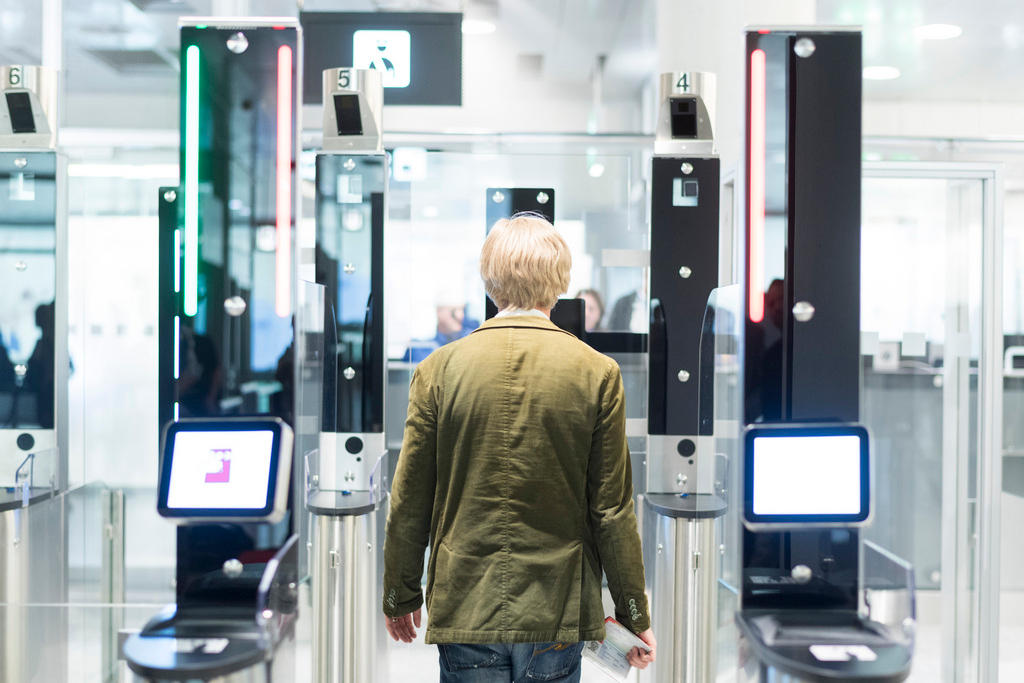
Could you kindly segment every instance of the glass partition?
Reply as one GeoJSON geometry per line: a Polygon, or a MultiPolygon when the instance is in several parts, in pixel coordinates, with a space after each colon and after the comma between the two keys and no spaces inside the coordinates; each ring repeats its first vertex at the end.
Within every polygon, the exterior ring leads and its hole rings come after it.
{"type": "MultiPolygon", "coordinates": [[[[605,266],[605,262],[616,263],[615,250],[640,250],[648,248],[647,225],[635,218],[635,208],[647,200],[643,193],[631,192],[631,157],[627,154],[479,154],[399,149],[395,151],[388,199],[389,214],[386,229],[385,284],[388,384],[386,427],[388,447],[394,452],[400,447],[406,409],[408,385],[415,365],[431,350],[471,332],[485,319],[485,294],[478,270],[479,254],[487,229],[488,188],[547,187],[555,191],[555,225],[570,245],[573,261],[568,296],[589,297],[591,330],[646,331],[646,268],[605,266]]],[[[628,418],[643,418],[646,414],[646,362],[641,353],[617,353],[627,389],[628,418]]],[[[643,482],[642,472],[634,472],[634,481],[643,482]]]]}
{"type": "Polygon", "coordinates": [[[53,152],[7,152],[0,155],[0,275],[4,284],[0,291],[0,485],[12,485],[39,452],[57,448],[58,444],[55,416],[56,359],[57,225],[58,216],[57,157],[53,152]]]}
{"type": "Polygon", "coordinates": [[[296,294],[295,336],[296,355],[294,451],[292,496],[296,504],[296,531],[299,535],[300,543],[298,566],[300,578],[308,576],[311,515],[306,509],[307,495],[319,487],[319,458],[323,417],[325,369],[333,367],[333,361],[329,366],[325,359],[324,337],[325,319],[325,294],[323,285],[299,279],[296,294]]]}
{"type": "Polygon", "coordinates": [[[919,164],[881,164],[865,169],[863,192],[861,310],[862,395],[861,420],[871,429],[874,466],[874,524],[864,532],[865,540],[894,552],[912,563],[917,590],[917,653],[911,680],[980,681],[987,631],[983,569],[987,551],[981,540],[989,528],[986,488],[992,477],[992,456],[984,438],[994,430],[989,418],[993,406],[984,390],[993,382],[985,370],[990,355],[991,282],[985,278],[991,263],[991,241],[997,230],[993,219],[992,192],[995,176],[991,169],[919,164]]]}
{"type": "Polygon", "coordinates": [[[862,612],[870,620],[885,627],[887,634],[893,641],[913,645],[916,633],[916,594],[913,565],[871,541],[864,541],[861,556],[861,590],[862,612]]]}
{"type": "MultiPolygon", "coordinates": [[[[717,607],[716,654],[718,673],[722,676],[735,671],[737,659],[736,644],[738,636],[734,623],[734,615],[739,606],[739,593],[741,582],[741,538],[740,509],[742,441],[741,434],[743,415],[742,367],[743,349],[743,293],[741,284],[732,284],[715,289],[710,296],[701,334],[700,395],[702,430],[707,429],[712,436],[714,493],[726,502],[727,513],[716,521],[716,536],[720,545],[719,569],[716,600],[717,607]]],[[[723,250],[722,257],[727,263],[731,256],[723,250]]]]}

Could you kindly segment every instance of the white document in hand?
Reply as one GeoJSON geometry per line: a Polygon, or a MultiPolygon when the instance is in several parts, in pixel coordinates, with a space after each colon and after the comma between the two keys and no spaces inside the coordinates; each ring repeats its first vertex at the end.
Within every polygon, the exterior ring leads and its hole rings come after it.
{"type": "Polygon", "coordinates": [[[631,667],[626,657],[633,647],[638,647],[646,652],[650,652],[650,647],[638,637],[615,620],[610,617],[605,620],[606,636],[604,641],[587,641],[584,647],[583,655],[596,664],[601,671],[615,680],[624,681],[628,675],[631,667]]]}

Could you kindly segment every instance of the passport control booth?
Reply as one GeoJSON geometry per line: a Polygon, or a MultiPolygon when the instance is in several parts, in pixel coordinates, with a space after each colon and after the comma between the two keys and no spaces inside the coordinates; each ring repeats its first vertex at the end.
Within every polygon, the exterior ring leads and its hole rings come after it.
{"type": "Polygon", "coordinates": [[[139,681],[213,680],[224,681],[290,681],[294,671],[295,625],[298,601],[298,537],[292,533],[292,513],[289,498],[293,441],[292,431],[280,418],[246,418],[181,420],[168,426],[164,433],[158,492],[158,513],[177,526],[176,602],[151,619],[139,633],[131,636],[124,644],[125,658],[139,681]]]}

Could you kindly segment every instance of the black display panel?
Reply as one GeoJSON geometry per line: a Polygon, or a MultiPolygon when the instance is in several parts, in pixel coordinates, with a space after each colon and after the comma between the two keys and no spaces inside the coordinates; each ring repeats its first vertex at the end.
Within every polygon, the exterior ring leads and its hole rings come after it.
{"type": "Polygon", "coordinates": [[[12,132],[15,134],[36,133],[36,128],[29,93],[25,92],[9,92],[5,94],[12,127],[12,132]]]}
{"type": "Polygon", "coordinates": [[[870,470],[869,437],[866,429],[858,425],[773,425],[747,429],[744,442],[744,521],[749,525],[792,527],[815,525],[856,525],[864,522],[870,517],[870,470]]]}
{"type": "Polygon", "coordinates": [[[168,425],[163,440],[157,509],[161,516],[180,520],[276,522],[283,518],[287,505],[293,439],[291,429],[279,419],[242,418],[229,420],[184,420],[168,425]]]}
{"type": "Polygon", "coordinates": [[[861,88],[861,34],[847,31],[812,33],[816,48],[811,58],[798,58],[793,49],[801,34],[783,31],[747,34],[748,111],[747,188],[757,188],[747,198],[746,294],[745,395],[746,423],[792,420],[857,421],[859,411],[861,88]],[[798,322],[791,311],[798,302],[810,302],[816,311],[810,321],[798,322]]]}
{"type": "Polygon", "coordinates": [[[695,99],[689,98],[685,99],[672,99],[670,105],[671,132],[672,138],[681,139],[691,139],[696,138],[698,129],[697,122],[697,104],[695,99]]]}
{"type": "Polygon", "coordinates": [[[550,319],[555,325],[580,339],[586,339],[585,322],[585,303],[582,298],[574,299],[559,299],[551,311],[550,319]]]}
{"type": "Polygon", "coordinates": [[[435,105],[462,106],[462,13],[372,12],[301,12],[300,19],[304,33],[303,100],[305,104],[320,104],[322,97],[322,72],[327,69],[340,67],[373,68],[382,70],[384,85],[384,103],[399,105],[435,105]]]}
{"type": "Polygon", "coordinates": [[[296,64],[300,63],[298,29],[293,26],[221,26],[212,21],[210,25],[181,27],[180,185],[176,190],[174,234],[163,234],[162,247],[171,259],[170,285],[173,289],[173,306],[161,296],[161,330],[171,330],[171,364],[161,360],[162,382],[171,382],[173,389],[160,395],[171,399],[171,407],[161,406],[161,415],[177,418],[241,415],[274,415],[292,423],[294,378],[292,300],[295,277],[295,161],[298,155],[296,129],[299,107],[296,64]],[[245,50],[237,52],[237,41],[227,40],[240,31],[246,38],[245,50]],[[198,254],[190,264],[189,253],[198,254]]]}
{"type": "Polygon", "coordinates": [[[852,31],[815,36],[816,49],[812,59],[793,58],[793,119],[791,153],[794,173],[791,189],[794,236],[790,244],[792,304],[806,300],[815,306],[815,314],[810,321],[791,323],[793,368],[788,399],[791,420],[859,420],[861,368],[860,339],[861,286],[861,73],[861,34],[852,31]]]}
{"type": "Polygon", "coordinates": [[[349,135],[361,135],[363,131],[359,106],[359,95],[333,95],[333,101],[336,117],[338,135],[348,136],[349,135]]]}

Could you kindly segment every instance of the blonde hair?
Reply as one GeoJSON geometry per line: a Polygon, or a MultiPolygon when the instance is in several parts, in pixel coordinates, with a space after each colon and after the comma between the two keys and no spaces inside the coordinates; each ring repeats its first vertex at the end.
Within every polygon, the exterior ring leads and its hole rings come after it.
{"type": "Polygon", "coordinates": [[[536,214],[518,214],[510,218],[497,221],[483,244],[480,260],[480,272],[488,295],[501,310],[510,307],[525,309],[553,307],[559,296],[568,290],[571,263],[571,255],[567,243],[548,220],[536,214]]]}

